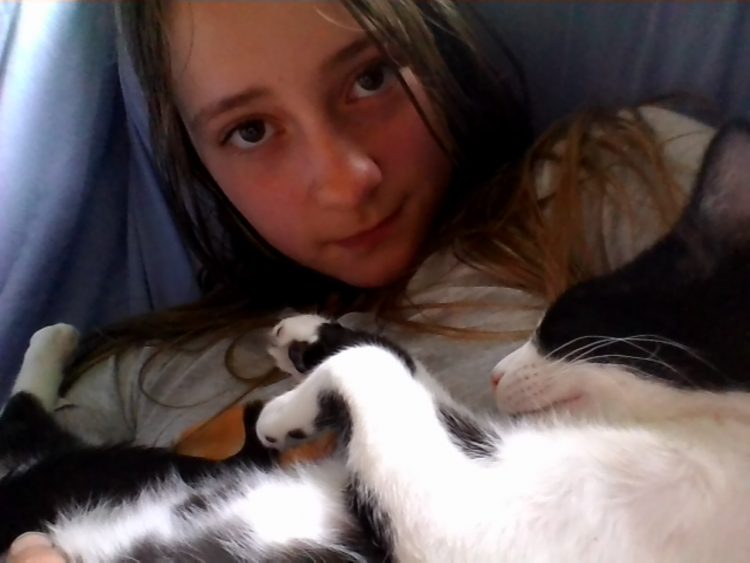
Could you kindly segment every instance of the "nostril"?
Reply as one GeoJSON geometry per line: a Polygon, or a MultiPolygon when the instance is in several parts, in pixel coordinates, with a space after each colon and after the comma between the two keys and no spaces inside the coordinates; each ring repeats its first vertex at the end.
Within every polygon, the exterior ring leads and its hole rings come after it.
{"type": "Polygon", "coordinates": [[[493,372],[491,378],[493,388],[497,386],[505,374],[501,371],[496,371],[498,370],[494,371],[493,372]]]}

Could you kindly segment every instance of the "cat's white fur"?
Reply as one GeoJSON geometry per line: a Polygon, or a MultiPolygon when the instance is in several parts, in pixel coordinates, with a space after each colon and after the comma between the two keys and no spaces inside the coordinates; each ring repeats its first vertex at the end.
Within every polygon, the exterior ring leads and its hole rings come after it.
{"type": "MultiPolygon", "coordinates": [[[[637,423],[580,421],[572,418],[496,423],[500,437],[496,456],[475,461],[465,456],[447,434],[439,418],[435,390],[440,388],[421,367],[414,378],[398,358],[376,345],[349,348],[322,363],[299,386],[267,404],[257,425],[260,439],[274,438],[277,447],[291,429],[312,429],[319,390],[337,391],[348,403],[354,423],[345,466],[334,460],[269,476],[252,469],[206,480],[197,490],[213,495],[209,511],[197,518],[176,518],[173,508],[197,491],[175,477],[143,493],[137,502],[119,506],[83,506],[71,510],[50,529],[53,539],[65,552],[86,562],[110,561],[144,539],[160,535],[169,545],[213,529],[219,534],[229,529],[227,539],[240,560],[249,545],[272,548],[298,539],[332,542],[336,531],[351,525],[342,494],[348,470],[354,470],[392,520],[397,560],[404,562],[660,562],[745,562],[750,554],[750,428],[742,420],[726,416],[716,420],[709,408],[702,417],[663,420],[658,413],[637,423]],[[251,535],[234,526],[239,521],[256,528],[251,535]]],[[[284,327],[300,331],[299,318],[290,318],[276,332],[276,347],[283,348],[284,327]]],[[[53,341],[47,367],[65,356],[53,341]]],[[[17,385],[45,395],[48,391],[29,381],[17,385]]],[[[306,317],[303,324],[312,340],[316,324],[306,317]]],[[[28,353],[27,361],[39,361],[40,355],[28,353]]]]}
{"type": "Polygon", "coordinates": [[[436,402],[424,383],[436,386],[423,369],[413,376],[394,355],[377,346],[358,346],[343,351],[324,362],[297,387],[267,404],[257,425],[260,439],[274,438],[273,446],[283,442],[287,432],[300,427],[311,431],[319,392],[325,390],[338,392],[350,406],[353,423],[347,463],[372,491],[376,503],[389,514],[395,534],[396,557],[400,561],[527,561],[678,562],[747,561],[750,556],[750,429],[741,419],[724,416],[717,420],[712,409],[676,420],[654,411],[650,419],[631,424],[568,420],[528,422],[498,426],[502,441],[493,460],[469,460],[450,439],[439,419],[436,402]]]}
{"type": "Polygon", "coordinates": [[[67,512],[64,518],[50,528],[55,543],[67,554],[75,554],[83,562],[106,562],[118,560],[143,541],[158,539],[166,545],[189,545],[192,540],[210,533],[230,544],[238,562],[243,560],[242,553],[266,553],[271,557],[275,548],[295,542],[305,541],[328,544],[347,554],[347,546],[337,544],[337,535],[353,526],[346,512],[343,491],[346,482],[344,467],[339,463],[330,460],[317,465],[301,466],[284,473],[267,474],[250,468],[236,470],[204,481],[200,487],[191,487],[175,476],[143,492],[137,501],[119,505],[83,506],[67,512]],[[211,495],[210,508],[192,518],[179,518],[174,515],[177,507],[196,493],[211,495]]]}
{"type": "Polygon", "coordinates": [[[62,381],[65,366],[77,347],[79,336],[78,332],[72,325],[61,323],[47,326],[35,332],[24,355],[22,365],[11,392],[12,395],[21,392],[28,392],[37,398],[49,412],[57,402],[59,386],[62,381]]]}

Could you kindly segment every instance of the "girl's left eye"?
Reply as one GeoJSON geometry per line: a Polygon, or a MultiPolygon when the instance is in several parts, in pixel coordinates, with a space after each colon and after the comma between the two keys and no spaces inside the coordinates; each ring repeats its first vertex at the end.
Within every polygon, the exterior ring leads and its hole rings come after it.
{"type": "Polygon", "coordinates": [[[392,85],[397,79],[396,74],[398,71],[391,65],[381,61],[368,67],[365,71],[358,75],[354,83],[351,96],[355,99],[360,99],[370,97],[377,94],[392,85]]]}
{"type": "Polygon", "coordinates": [[[240,124],[230,131],[222,141],[222,144],[230,144],[237,148],[244,150],[254,149],[262,145],[278,132],[275,127],[263,119],[251,119],[240,124]]]}

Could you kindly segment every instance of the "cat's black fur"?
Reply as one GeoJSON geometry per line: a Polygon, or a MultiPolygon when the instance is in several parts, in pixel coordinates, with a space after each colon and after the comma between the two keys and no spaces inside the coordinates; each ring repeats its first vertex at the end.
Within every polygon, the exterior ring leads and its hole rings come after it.
{"type": "Polygon", "coordinates": [[[737,326],[746,326],[750,312],[750,231],[740,222],[733,224],[731,212],[718,206],[730,206],[750,196],[750,174],[737,174],[743,168],[750,170],[750,162],[730,162],[744,153],[736,146],[750,143],[750,124],[738,122],[721,130],[709,149],[692,200],[676,227],[657,244],[624,267],[611,274],[581,284],[568,291],[547,312],[536,334],[536,343],[541,352],[552,358],[584,359],[590,362],[625,364],[677,387],[711,390],[750,390],[750,335],[747,330],[739,331],[737,326]],[[717,212],[714,216],[699,204],[708,196],[714,199],[717,212]],[[727,169],[731,177],[719,177],[727,169]]]}
{"type": "Polygon", "coordinates": [[[260,467],[269,468],[275,461],[277,454],[261,445],[254,431],[256,420],[262,407],[261,403],[252,403],[245,408],[246,443],[238,454],[219,464],[204,459],[176,454],[165,449],[116,445],[104,447],[90,447],[59,427],[34,397],[26,393],[18,393],[11,398],[0,417],[0,462],[11,469],[0,481],[0,553],[5,552],[15,538],[23,532],[41,530],[45,522],[53,521],[55,516],[68,507],[88,501],[111,500],[115,501],[133,498],[149,483],[175,473],[187,482],[192,482],[205,475],[236,463],[248,461],[260,467]]]}
{"type": "Polygon", "coordinates": [[[389,350],[401,360],[410,372],[414,373],[416,368],[415,362],[406,351],[387,339],[375,334],[346,328],[338,323],[331,322],[323,325],[319,328],[317,341],[312,344],[305,342],[293,342],[289,348],[289,357],[296,369],[301,373],[309,373],[327,358],[347,347],[357,344],[376,344],[389,350]]]}

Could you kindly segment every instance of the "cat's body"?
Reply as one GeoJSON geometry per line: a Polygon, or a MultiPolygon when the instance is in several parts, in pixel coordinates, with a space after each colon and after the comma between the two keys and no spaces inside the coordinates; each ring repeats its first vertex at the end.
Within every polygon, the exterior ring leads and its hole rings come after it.
{"type": "MultiPolygon", "coordinates": [[[[201,467],[206,477],[163,470],[127,492],[128,501],[68,504],[46,529],[67,554],[85,561],[139,560],[144,561],[260,561],[319,560],[476,561],[737,562],[750,559],[750,404],[750,358],[750,285],[750,190],[750,129],[742,124],[722,131],[710,149],[694,198],[674,232],[631,265],[590,287],[568,293],[548,313],[531,342],[498,364],[494,380],[498,404],[508,412],[544,411],[538,416],[496,420],[479,419],[452,401],[414,360],[392,343],[307,316],[284,320],[274,332],[273,354],[286,368],[308,374],[296,388],[268,403],[257,418],[257,436],[268,447],[281,448],[288,439],[333,426],[341,436],[338,453],[322,463],[284,469],[255,467],[241,462],[201,467]],[[674,285],[639,314],[631,308],[650,292],[646,272],[656,272],[665,286],[674,285]],[[710,306],[698,308],[698,323],[689,310],[703,297],[710,306]],[[626,309],[614,319],[607,319],[622,301],[626,309]]],[[[14,396],[0,421],[3,426],[12,407],[36,395],[47,408],[52,394],[26,364],[14,396]]],[[[24,459],[5,455],[0,464],[19,463],[17,489],[46,455],[38,450],[24,459]]],[[[0,529],[14,511],[0,501],[0,529]]],[[[52,454],[76,459],[80,447],[73,443],[65,452],[52,454]]],[[[66,355],[52,346],[52,367],[66,355]]],[[[92,491],[98,488],[96,472],[89,472],[92,491]]],[[[0,479],[0,500],[9,481],[0,479]]]]}
{"type": "MultiPolygon", "coordinates": [[[[350,435],[346,464],[356,481],[364,484],[374,512],[383,515],[386,541],[398,561],[746,561],[749,552],[750,483],[746,476],[750,466],[750,426],[729,418],[717,424],[712,415],[686,420],[659,420],[632,426],[567,419],[474,424],[482,431],[465,433],[484,446],[469,455],[445,429],[446,404],[439,406],[423,384],[426,375],[418,371],[415,376],[392,355],[376,347],[345,350],[324,364],[292,394],[267,406],[258,423],[258,432],[266,432],[278,442],[292,427],[312,431],[309,405],[322,405],[315,411],[329,417],[325,404],[347,405],[352,421],[339,427],[343,435],[350,435]],[[324,397],[316,403],[309,397],[324,397]]],[[[456,417],[472,420],[463,413],[456,417]]]]}

